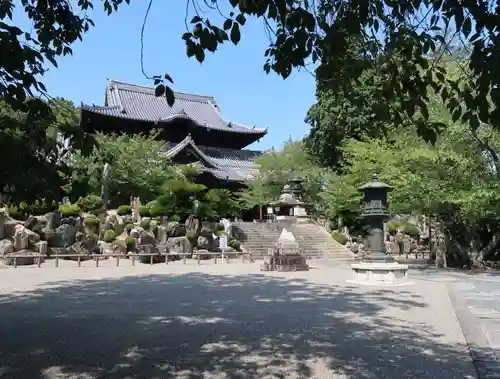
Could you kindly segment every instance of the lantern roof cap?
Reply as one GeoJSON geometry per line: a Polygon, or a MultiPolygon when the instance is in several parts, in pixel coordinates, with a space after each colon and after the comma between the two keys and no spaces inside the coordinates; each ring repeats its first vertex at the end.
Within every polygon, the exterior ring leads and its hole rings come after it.
{"type": "Polygon", "coordinates": [[[380,181],[376,173],[372,175],[372,180],[369,182],[358,188],[360,191],[364,191],[368,189],[387,189],[389,192],[393,188],[389,185],[380,181]]]}

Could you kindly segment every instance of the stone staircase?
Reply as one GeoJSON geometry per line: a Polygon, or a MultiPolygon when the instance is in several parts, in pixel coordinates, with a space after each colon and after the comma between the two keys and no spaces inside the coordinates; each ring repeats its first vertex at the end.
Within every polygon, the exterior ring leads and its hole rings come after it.
{"type": "MultiPolygon", "coordinates": [[[[346,261],[355,259],[355,255],[348,249],[336,242],[324,228],[313,223],[294,223],[285,227],[293,233],[302,250],[306,253],[307,258],[346,261]]],[[[282,225],[275,223],[262,223],[241,222],[233,224],[233,232],[240,240],[242,244],[246,249],[251,251],[255,259],[260,259],[266,256],[268,248],[272,247],[275,242],[281,233],[282,225]]]]}

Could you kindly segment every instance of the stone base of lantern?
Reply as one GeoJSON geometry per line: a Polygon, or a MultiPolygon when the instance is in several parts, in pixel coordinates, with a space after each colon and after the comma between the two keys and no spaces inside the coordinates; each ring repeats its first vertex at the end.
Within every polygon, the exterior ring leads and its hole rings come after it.
{"type": "Polygon", "coordinates": [[[415,284],[408,280],[408,265],[400,264],[396,262],[386,263],[362,262],[360,263],[356,263],[351,265],[353,275],[353,279],[347,282],[362,285],[385,286],[401,286],[415,284]]]}

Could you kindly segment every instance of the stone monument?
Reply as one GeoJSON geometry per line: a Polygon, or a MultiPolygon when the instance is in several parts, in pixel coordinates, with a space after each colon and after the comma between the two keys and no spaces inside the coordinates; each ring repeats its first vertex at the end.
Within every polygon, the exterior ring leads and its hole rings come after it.
{"type": "Polygon", "coordinates": [[[384,285],[389,286],[414,284],[408,281],[408,265],[401,264],[397,263],[391,255],[387,254],[384,239],[384,223],[390,217],[387,205],[388,192],[392,189],[389,185],[381,182],[376,175],[373,175],[372,180],[358,189],[364,193],[364,204],[362,216],[366,221],[368,225],[369,236],[368,238],[369,252],[365,255],[360,263],[351,264],[353,274],[353,278],[350,282],[367,285],[384,285]]]}

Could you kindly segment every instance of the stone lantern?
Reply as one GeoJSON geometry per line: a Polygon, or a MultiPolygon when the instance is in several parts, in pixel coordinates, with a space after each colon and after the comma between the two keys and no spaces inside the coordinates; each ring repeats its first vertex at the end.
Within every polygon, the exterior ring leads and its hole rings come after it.
{"type": "Polygon", "coordinates": [[[363,262],[375,262],[384,263],[395,262],[391,255],[387,255],[384,238],[384,222],[390,218],[390,214],[388,210],[388,193],[392,187],[380,181],[376,175],[372,175],[372,180],[358,189],[364,193],[364,203],[362,217],[367,221],[369,234],[368,245],[371,253],[363,258],[363,262]]]}
{"type": "Polygon", "coordinates": [[[290,180],[289,184],[291,191],[291,192],[298,200],[302,200],[303,190],[303,185],[304,180],[298,177],[295,177],[290,180]]]}
{"type": "Polygon", "coordinates": [[[398,285],[413,284],[408,279],[408,265],[398,264],[391,256],[386,253],[384,237],[384,222],[389,219],[390,215],[388,209],[388,193],[392,188],[388,185],[381,182],[376,175],[372,175],[372,180],[358,189],[364,193],[364,202],[362,216],[367,222],[369,231],[368,246],[370,253],[362,259],[360,263],[351,264],[354,279],[349,282],[360,284],[375,285],[398,285]]]}

